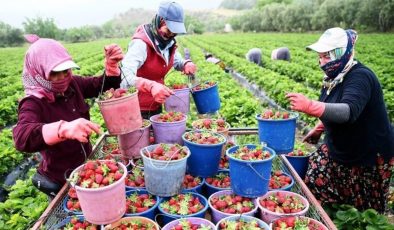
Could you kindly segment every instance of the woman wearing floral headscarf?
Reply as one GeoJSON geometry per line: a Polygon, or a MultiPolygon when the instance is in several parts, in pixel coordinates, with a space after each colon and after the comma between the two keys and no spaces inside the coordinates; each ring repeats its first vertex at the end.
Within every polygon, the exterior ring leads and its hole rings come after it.
{"type": "MultiPolygon", "coordinates": [[[[54,196],[66,181],[66,174],[70,172],[85,161],[92,149],[89,139],[90,134],[100,132],[100,126],[90,121],[89,107],[84,99],[98,96],[101,90],[104,76],[96,77],[82,77],[73,75],[71,69],[78,67],[62,44],[52,39],[39,38],[35,35],[27,35],[26,40],[31,44],[25,56],[22,78],[26,96],[20,101],[18,111],[18,121],[13,131],[13,136],[16,148],[20,151],[29,152],[41,152],[42,158],[37,173],[33,178],[33,183],[42,191],[50,196],[54,196]]],[[[119,88],[121,80],[118,62],[124,58],[120,46],[113,44],[105,47],[105,78],[104,90],[111,88],[119,88]]]]}
{"type": "Polygon", "coordinates": [[[357,33],[352,30],[344,30],[340,28],[331,28],[324,32],[318,41],[306,48],[317,52],[320,66],[324,73],[323,85],[319,101],[311,100],[298,93],[290,93],[286,95],[291,104],[291,109],[302,112],[320,119],[316,127],[307,134],[303,141],[316,144],[324,131],[325,135],[324,142],[310,158],[309,165],[305,180],[306,183],[316,198],[324,204],[329,203],[350,204],[361,210],[373,208],[380,212],[385,211],[386,198],[389,188],[389,183],[394,162],[394,133],[389,121],[380,84],[375,74],[368,68],[354,59],[354,46],[357,40],[357,33]]]}

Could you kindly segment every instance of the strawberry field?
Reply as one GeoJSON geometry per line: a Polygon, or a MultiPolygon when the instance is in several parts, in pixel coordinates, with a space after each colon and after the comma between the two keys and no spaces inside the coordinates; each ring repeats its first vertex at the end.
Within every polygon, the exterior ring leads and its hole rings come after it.
{"type": "MultiPolygon", "coordinates": [[[[181,53],[186,46],[190,51],[192,59],[198,66],[197,78],[203,81],[213,81],[218,83],[221,102],[220,114],[231,127],[239,128],[246,127],[257,127],[255,115],[262,112],[267,106],[267,102],[258,100],[246,89],[241,86],[229,74],[224,72],[220,67],[205,61],[204,52],[209,52],[221,60],[229,67],[246,77],[248,81],[283,108],[288,107],[284,94],[291,91],[303,93],[311,98],[317,99],[321,82],[322,73],[318,66],[316,54],[312,52],[305,52],[305,46],[317,40],[320,34],[234,34],[230,35],[197,35],[180,37],[178,41],[181,53]],[[262,48],[264,69],[246,61],[244,54],[252,47],[262,48]],[[270,60],[271,50],[283,46],[289,47],[291,54],[291,63],[270,60]]],[[[0,175],[2,184],[7,175],[30,155],[19,152],[13,147],[11,128],[17,121],[17,108],[18,100],[24,96],[21,75],[24,54],[26,47],[22,48],[2,48],[0,54],[0,125],[2,129],[0,135],[0,175]]],[[[45,195],[36,190],[29,178],[34,170],[32,169],[24,178],[20,178],[15,185],[7,188],[9,193],[0,204],[0,229],[25,229],[34,224],[48,205],[45,195]]],[[[393,63],[394,57],[394,34],[361,34],[356,47],[356,58],[375,72],[382,84],[387,108],[392,122],[394,122],[394,81],[393,77],[394,69],[393,63]]],[[[83,76],[96,75],[103,73],[103,45],[111,43],[118,43],[126,50],[128,39],[120,40],[104,40],[87,43],[71,44],[66,45],[74,60],[82,69],[74,72],[83,76]]],[[[384,222],[379,215],[357,211],[346,206],[341,206],[335,211],[340,210],[342,216],[348,217],[352,222],[339,218],[335,219],[337,226],[366,226],[366,222],[375,227],[384,222]],[[368,222],[364,217],[369,215],[376,218],[368,222]]],[[[93,100],[88,102],[91,106],[91,117],[93,121],[105,126],[97,105],[93,100]]],[[[187,127],[191,128],[193,121],[197,120],[197,114],[194,106],[188,117],[187,127]]],[[[301,115],[300,119],[309,127],[313,126],[316,120],[306,116],[301,115]]],[[[177,72],[170,72],[170,78],[184,80],[184,76],[177,72]]],[[[99,136],[94,136],[91,141],[95,142],[99,136]]]]}

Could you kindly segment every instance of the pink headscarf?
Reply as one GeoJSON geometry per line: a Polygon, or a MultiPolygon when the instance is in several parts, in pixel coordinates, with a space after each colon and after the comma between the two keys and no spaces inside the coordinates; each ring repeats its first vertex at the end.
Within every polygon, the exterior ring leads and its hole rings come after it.
{"type": "MultiPolygon", "coordinates": [[[[22,75],[22,79],[26,96],[30,96],[31,95],[40,98],[46,98],[50,102],[55,102],[55,95],[54,88],[51,81],[49,79],[50,72],[58,65],[66,61],[73,60],[63,45],[52,39],[41,38],[33,34],[29,35],[25,35],[25,39],[31,44],[25,55],[24,66],[22,75]]],[[[71,71],[68,71],[68,77],[71,81],[71,71]]]]}

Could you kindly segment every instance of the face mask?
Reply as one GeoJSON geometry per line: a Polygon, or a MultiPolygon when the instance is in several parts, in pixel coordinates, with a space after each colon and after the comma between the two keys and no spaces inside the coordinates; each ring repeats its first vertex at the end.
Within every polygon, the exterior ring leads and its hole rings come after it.
{"type": "Polygon", "coordinates": [[[69,73],[64,79],[56,81],[52,81],[51,84],[51,91],[57,93],[63,93],[67,90],[72,79],[69,73]]]}

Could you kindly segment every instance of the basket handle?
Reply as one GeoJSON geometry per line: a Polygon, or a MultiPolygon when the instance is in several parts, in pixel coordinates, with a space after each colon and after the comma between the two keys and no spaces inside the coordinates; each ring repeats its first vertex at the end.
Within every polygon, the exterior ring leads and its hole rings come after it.
{"type": "Polygon", "coordinates": [[[268,181],[270,180],[270,178],[266,179],[267,178],[263,178],[265,177],[259,173],[252,165],[251,163],[247,163],[248,166],[262,179],[268,181]]]}

